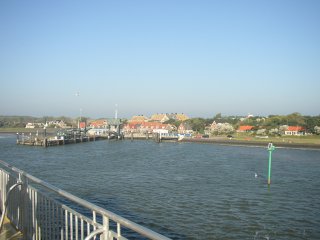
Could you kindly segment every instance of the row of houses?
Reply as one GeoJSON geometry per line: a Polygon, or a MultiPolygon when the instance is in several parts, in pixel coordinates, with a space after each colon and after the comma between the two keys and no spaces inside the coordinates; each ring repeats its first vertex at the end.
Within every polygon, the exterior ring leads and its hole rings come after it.
{"type": "Polygon", "coordinates": [[[52,127],[54,128],[70,128],[72,127],[66,124],[68,123],[66,123],[62,120],[55,120],[51,121],[46,121],[46,123],[30,123],[30,122],[26,124],[25,128],[31,128],[29,129],[36,128],[52,127]]]}
{"type": "MultiPolygon", "coordinates": [[[[306,131],[306,129],[304,127],[300,126],[292,126],[282,125],[284,126],[280,126],[279,129],[280,130],[285,133],[283,134],[285,135],[289,135],[298,136],[305,135],[306,131]]],[[[248,125],[244,125],[239,127],[237,131],[238,132],[253,132],[255,127],[253,126],[248,125]]]]}
{"type": "Polygon", "coordinates": [[[127,123],[123,128],[124,133],[137,133],[135,132],[142,133],[152,133],[156,132],[161,133],[178,132],[180,134],[192,134],[193,132],[191,127],[190,124],[183,122],[177,127],[174,125],[170,124],[166,124],[159,122],[134,122],[130,121],[132,122],[127,123]]]}
{"type": "Polygon", "coordinates": [[[170,120],[174,120],[183,122],[189,119],[189,118],[186,114],[182,113],[170,113],[172,114],[165,113],[157,114],[159,113],[155,114],[154,114],[149,118],[143,115],[140,115],[134,116],[127,122],[158,122],[163,123],[170,120]]]}

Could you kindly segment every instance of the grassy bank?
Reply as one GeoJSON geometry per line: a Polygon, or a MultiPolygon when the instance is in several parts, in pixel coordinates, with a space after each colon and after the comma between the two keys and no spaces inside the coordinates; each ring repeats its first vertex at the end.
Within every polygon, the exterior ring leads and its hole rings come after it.
{"type": "MultiPolygon", "coordinates": [[[[44,129],[42,128],[33,128],[35,129],[27,128],[0,128],[0,133],[15,133],[13,134],[20,133],[37,133],[37,130],[39,134],[44,133],[44,129]]],[[[45,130],[47,131],[45,132],[50,133],[56,133],[58,129],[50,128],[49,128],[45,130]]]]}
{"type": "Polygon", "coordinates": [[[253,141],[264,142],[269,143],[267,142],[280,143],[288,143],[307,144],[319,144],[320,146],[320,135],[297,136],[279,136],[275,137],[261,138],[243,134],[239,135],[236,135],[235,138],[236,140],[249,141],[253,141]]]}
{"type": "Polygon", "coordinates": [[[278,137],[258,138],[250,135],[240,134],[242,135],[237,135],[232,138],[228,138],[224,136],[219,136],[207,138],[199,138],[201,139],[193,138],[186,138],[182,141],[186,142],[211,143],[231,145],[254,146],[263,146],[267,147],[268,143],[272,142],[276,147],[299,148],[303,148],[320,149],[320,136],[284,136],[278,137]]]}

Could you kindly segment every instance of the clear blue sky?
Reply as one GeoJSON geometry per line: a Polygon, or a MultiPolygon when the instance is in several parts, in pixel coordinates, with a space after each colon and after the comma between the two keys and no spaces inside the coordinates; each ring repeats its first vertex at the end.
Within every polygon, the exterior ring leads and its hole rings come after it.
{"type": "Polygon", "coordinates": [[[149,115],[153,113],[185,113],[192,117],[211,117],[220,112],[224,115],[245,115],[249,113],[256,115],[283,114],[298,112],[304,115],[320,115],[320,1],[273,0],[247,1],[238,0],[214,1],[161,0],[68,1],[32,1],[2,0],[0,4],[0,115],[64,116],[77,117],[82,108],[82,114],[93,118],[114,116],[115,104],[118,104],[120,117],[130,117],[136,114],[149,115]]]}

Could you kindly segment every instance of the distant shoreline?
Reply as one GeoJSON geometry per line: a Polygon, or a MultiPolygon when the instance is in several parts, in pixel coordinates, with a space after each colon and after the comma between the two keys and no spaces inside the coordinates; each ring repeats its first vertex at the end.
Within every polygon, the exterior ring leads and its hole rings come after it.
{"type": "MultiPolygon", "coordinates": [[[[263,141],[238,139],[234,138],[230,139],[223,137],[215,137],[213,138],[184,138],[179,142],[194,143],[202,143],[215,144],[235,146],[244,146],[267,147],[269,141],[263,141]]],[[[277,141],[273,141],[274,146],[280,148],[303,149],[309,149],[320,150],[320,144],[305,143],[285,142],[277,141]]],[[[43,135],[43,129],[34,129],[16,128],[18,129],[12,128],[0,128],[0,134],[15,134],[19,133],[30,134],[30,133],[34,134],[38,131],[39,135],[43,135]]],[[[46,134],[53,135],[58,129],[50,128],[46,130],[46,134]]],[[[145,137],[139,138],[133,138],[136,139],[146,139],[145,137]]],[[[149,140],[152,140],[151,136],[149,140]]],[[[129,138],[125,138],[128,140],[129,138]]]]}
{"type": "MultiPolygon", "coordinates": [[[[257,141],[251,140],[245,140],[229,139],[225,139],[203,138],[199,139],[193,138],[185,138],[181,140],[181,142],[200,143],[207,143],[224,145],[243,146],[247,146],[266,147],[267,149],[268,142],[257,141]]],[[[318,144],[298,143],[278,142],[273,142],[275,146],[276,147],[285,148],[306,149],[316,149],[320,150],[320,145],[318,144]]]]}

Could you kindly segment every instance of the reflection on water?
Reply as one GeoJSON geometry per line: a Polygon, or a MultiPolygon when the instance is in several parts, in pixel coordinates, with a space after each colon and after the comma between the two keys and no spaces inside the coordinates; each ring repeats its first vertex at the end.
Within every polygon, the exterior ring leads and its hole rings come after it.
{"type": "Polygon", "coordinates": [[[320,239],[320,151],[277,149],[273,154],[272,173],[270,189],[266,184],[268,152],[263,148],[254,148],[222,146],[210,144],[166,143],[157,144],[151,141],[103,141],[46,148],[15,145],[15,135],[0,135],[0,158],[31,174],[65,190],[174,239],[320,239]]]}

